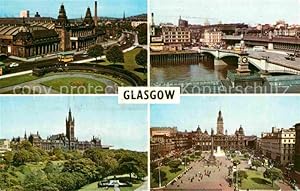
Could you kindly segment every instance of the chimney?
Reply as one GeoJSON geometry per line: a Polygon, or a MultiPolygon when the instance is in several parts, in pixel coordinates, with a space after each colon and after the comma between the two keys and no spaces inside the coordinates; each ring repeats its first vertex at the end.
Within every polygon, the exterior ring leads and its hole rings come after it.
{"type": "Polygon", "coordinates": [[[98,26],[98,21],[97,8],[97,1],[95,1],[95,11],[94,18],[95,26],[98,26]]]}

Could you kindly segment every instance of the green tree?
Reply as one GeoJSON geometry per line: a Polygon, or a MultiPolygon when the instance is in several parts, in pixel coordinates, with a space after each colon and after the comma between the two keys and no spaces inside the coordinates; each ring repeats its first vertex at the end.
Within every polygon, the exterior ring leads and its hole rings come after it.
{"type": "Polygon", "coordinates": [[[138,36],[139,44],[146,45],[147,45],[147,32],[148,32],[147,28],[147,24],[145,22],[144,24],[140,24],[136,29],[137,33],[138,31],[138,36]]]}
{"type": "Polygon", "coordinates": [[[91,48],[89,48],[87,52],[89,56],[95,58],[97,62],[97,57],[99,57],[103,55],[104,53],[104,48],[100,45],[96,45],[92,46],[91,48]]]}
{"type": "Polygon", "coordinates": [[[174,169],[178,169],[181,163],[181,161],[179,160],[173,160],[169,162],[168,165],[170,168],[174,169]]]}
{"type": "Polygon", "coordinates": [[[240,164],[240,160],[238,159],[234,159],[233,161],[233,165],[236,166],[240,164]]]}
{"type": "Polygon", "coordinates": [[[136,56],[135,59],[137,64],[143,66],[144,75],[146,73],[147,61],[147,50],[145,49],[143,49],[141,50],[140,51],[136,56]]]}
{"type": "Polygon", "coordinates": [[[263,174],[265,178],[269,178],[272,182],[272,186],[274,186],[274,181],[278,180],[283,179],[283,174],[281,170],[274,167],[273,168],[267,169],[265,170],[264,174],[263,174]]]}
{"type": "Polygon", "coordinates": [[[120,47],[118,46],[113,46],[107,51],[106,56],[106,57],[108,61],[114,63],[112,64],[119,63],[124,63],[124,55],[120,47]]]}
{"type": "MultiPolygon", "coordinates": [[[[157,169],[155,169],[152,174],[152,177],[155,181],[156,182],[158,183],[159,181],[159,170],[157,169]]],[[[160,170],[160,174],[161,182],[166,181],[167,180],[167,176],[166,172],[165,172],[162,170],[160,170]]]]}
{"type": "Polygon", "coordinates": [[[131,161],[127,161],[121,162],[119,167],[121,172],[124,172],[122,173],[126,174],[128,173],[130,177],[130,181],[132,181],[132,175],[133,173],[137,175],[139,172],[139,167],[136,161],[132,160],[131,161]]]}
{"type": "Polygon", "coordinates": [[[242,184],[243,180],[246,179],[247,179],[248,175],[246,171],[240,170],[235,172],[234,171],[234,175],[233,173],[235,179],[238,178],[238,180],[242,186],[242,184]]]}
{"type": "Polygon", "coordinates": [[[7,165],[8,163],[8,165],[11,164],[13,162],[14,154],[12,151],[9,151],[4,154],[4,159],[7,165]]]}
{"type": "Polygon", "coordinates": [[[28,162],[30,157],[30,153],[26,150],[24,149],[20,149],[22,150],[17,151],[14,156],[13,158],[13,162],[15,166],[19,166],[25,164],[25,162],[28,162]]]}
{"type": "Polygon", "coordinates": [[[64,152],[59,148],[54,148],[51,154],[55,157],[56,160],[65,160],[64,152]]]}
{"type": "Polygon", "coordinates": [[[68,172],[73,173],[75,172],[83,174],[90,183],[96,179],[95,176],[96,167],[94,162],[90,159],[86,158],[83,159],[75,160],[70,160],[64,163],[63,172],[68,172]]]}
{"type": "Polygon", "coordinates": [[[197,156],[201,156],[202,152],[201,149],[200,151],[196,151],[195,154],[197,156]]]}
{"type": "Polygon", "coordinates": [[[262,165],[261,161],[257,160],[253,160],[252,163],[252,167],[253,165],[256,169],[257,171],[257,168],[262,166],[262,165]]]}
{"type": "MultiPolygon", "coordinates": [[[[165,157],[162,161],[163,164],[166,164],[170,162],[171,160],[171,159],[166,157],[166,159],[165,157]]],[[[156,165],[155,169],[157,167],[156,165]]]]}

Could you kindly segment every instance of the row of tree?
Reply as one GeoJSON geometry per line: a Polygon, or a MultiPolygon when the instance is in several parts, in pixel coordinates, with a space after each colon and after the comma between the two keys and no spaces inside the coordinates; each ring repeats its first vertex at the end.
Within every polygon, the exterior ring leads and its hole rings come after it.
{"type": "Polygon", "coordinates": [[[50,152],[46,152],[38,148],[33,146],[28,142],[24,141],[17,146],[12,152],[7,152],[4,157],[6,167],[0,170],[0,190],[37,191],[35,190],[54,191],[62,190],[67,191],[76,190],[87,184],[104,179],[105,177],[110,176],[126,174],[130,174],[130,179],[133,174],[139,179],[141,179],[147,175],[147,153],[138,152],[126,150],[106,150],[94,148],[87,150],[83,153],[75,151],[64,151],[60,149],[54,149],[50,152]]]}
{"type": "MultiPolygon", "coordinates": [[[[124,55],[120,47],[118,46],[112,46],[105,54],[108,61],[114,64],[117,63],[124,63],[124,55]]],[[[143,49],[141,49],[139,53],[136,55],[135,59],[137,64],[143,66],[144,70],[144,72],[146,71],[147,63],[147,50],[143,49]]],[[[95,58],[97,61],[97,57],[100,57],[104,55],[104,48],[100,45],[96,45],[92,47],[87,52],[89,56],[95,58]]]]}

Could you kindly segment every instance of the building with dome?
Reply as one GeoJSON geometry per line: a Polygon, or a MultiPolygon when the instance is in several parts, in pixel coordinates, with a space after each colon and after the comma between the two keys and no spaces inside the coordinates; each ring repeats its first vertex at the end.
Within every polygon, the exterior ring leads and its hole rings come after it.
{"type": "Polygon", "coordinates": [[[41,55],[51,54],[63,51],[78,50],[84,50],[93,45],[102,41],[105,32],[98,27],[97,2],[95,2],[95,14],[93,18],[91,10],[88,6],[85,17],[80,20],[81,21],[68,19],[66,10],[63,4],[60,6],[57,19],[48,17],[44,17],[18,18],[0,18],[0,53],[26,58],[41,55]]]}
{"type": "Polygon", "coordinates": [[[224,123],[222,114],[221,109],[218,113],[216,128],[216,133],[213,132],[209,134],[206,128],[203,132],[199,124],[195,131],[182,131],[184,132],[178,131],[176,127],[171,128],[163,127],[160,128],[158,127],[151,128],[151,140],[150,144],[151,160],[155,160],[170,155],[175,155],[189,149],[194,149],[204,151],[211,151],[212,139],[214,143],[213,146],[215,151],[219,147],[223,150],[241,150],[245,148],[248,144],[243,127],[241,126],[236,130],[234,134],[230,135],[229,136],[226,129],[224,135],[224,123]]]}

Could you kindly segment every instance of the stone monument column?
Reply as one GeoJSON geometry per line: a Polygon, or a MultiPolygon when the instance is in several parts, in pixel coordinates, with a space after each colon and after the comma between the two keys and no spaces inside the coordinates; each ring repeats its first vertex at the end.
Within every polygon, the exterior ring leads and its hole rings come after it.
{"type": "Polygon", "coordinates": [[[238,62],[238,68],[236,70],[238,75],[243,76],[251,75],[250,74],[248,59],[248,53],[244,52],[242,52],[238,55],[240,55],[238,62]]]}

